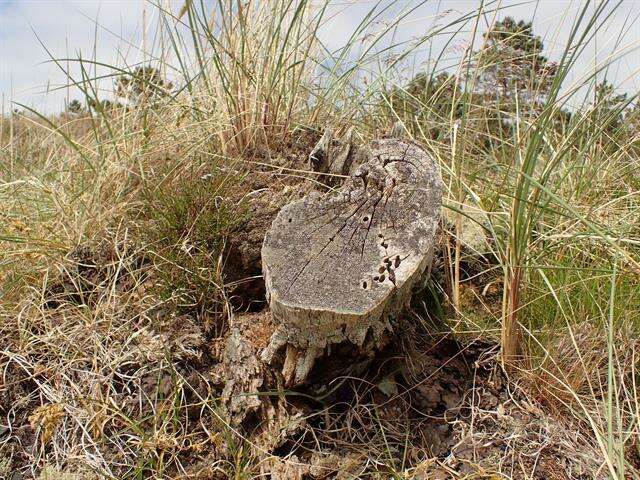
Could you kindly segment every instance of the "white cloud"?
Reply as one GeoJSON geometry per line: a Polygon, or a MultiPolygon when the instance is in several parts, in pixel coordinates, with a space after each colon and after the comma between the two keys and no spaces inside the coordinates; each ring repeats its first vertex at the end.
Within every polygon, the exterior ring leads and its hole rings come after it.
{"type": "MultiPolygon", "coordinates": [[[[51,111],[60,109],[67,95],[67,90],[45,92],[68,83],[65,74],[52,62],[51,58],[77,58],[81,55],[85,59],[95,58],[104,63],[122,65],[124,57],[129,62],[139,61],[142,41],[142,11],[147,9],[149,22],[153,21],[153,6],[143,0],[112,0],[108,1],[52,0],[0,1],[0,23],[3,27],[0,36],[0,47],[2,51],[0,74],[0,89],[6,101],[10,100],[51,111]],[[40,42],[51,52],[50,56],[40,42]]],[[[65,69],[68,64],[74,77],[80,78],[80,68],[76,62],[63,62],[65,69]]],[[[77,90],[68,92],[71,98],[80,96],[77,90]]],[[[107,80],[102,88],[108,88],[111,82],[107,80]]]]}
{"type": "MultiPolygon", "coordinates": [[[[637,78],[640,71],[640,1],[626,0],[612,12],[612,4],[606,11],[611,14],[593,39],[587,43],[587,47],[574,66],[567,80],[568,84],[591,74],[596,65],[601,65],[614,57],[620,59],[607,70],[607,78],[625,91],[636,94],[640,88],[637,78]]],[[[474,14],[481,3],[476,0],[462,0],[395,2],[390,0],[382,6],[390,4],[398,8],[392,8],[379,19],[387,22],[406,9],[419,5],[401,23],[401,27],[393,31],[393,42],[397,43],[422,36],[430,31],[436,31],[466,14],[470,14],[469,20],[464,24],[457,23],[431,39],[423,46],[421,54],[417,58],[418,62],[425,62],[436,57],[444,50],[445,54],[439,64],[443,66],[452,66],[457,63],[461,50],[470,43],[475,20],[474,14]],[[454,45],[448,44],[452,32],[459,28],[454,45]]],[[[545,45],[545,54],[552,60],[559,60],[565,49],[576,17],[586,5],[586,1],[568,0],[537,0],[526,1],[512,0],[496,1],[486,0],[484,13],[479,22],[476,43],[480,41],[481,35],[493,21],[509,16],[533,22],[533,31],[542,37],[545,45]]],[[[348,32],[354,28],[374,5],[373,2],[342,3],[333,9],[334,17],[329,25],[321,34],[321,38],[330,48],[336,48],[346,40],[348,32]]],[[[594,4],[587,9],[588,16],[596,8],[594,4]]],[[[606,13],[599,18],[605,19],[606,13]]]]}
{"type": "MultiPolygon", "coordinates": [[[[37,36],[56,58],[76,57],[81,53],[85,59],[95,57],[106,64],[129,65],[142,61],[142,17],[145,9],[147,30],[153,31],[155,6],[149,0],[0,0],[0,90],[6,103],[9,99],[49,111],[56,111],[62,107],[67,96],[79,97],[78,91],[61,90],[43,94],[49,88],[66,84],[65,75],[52,63],[45,63],[49,57],[38,41],[37,36]]],[[[626,49],[626,53],[608,74],[627,91],[635,93],[638,89],[637,75],[640,70],[640,28],[638,22],[640,2],[626,0],[604,26],[576,66],[573,79],[592,69],[595,63],[604,60],[614,52],[626,49]]],[[[534,22],[534,31],[544,38],[547,54],[551,59],[557,59],[567,41],[574,16],[585,5],[583,0],[544,0],[528,2],[506,0],[498,3],[484,2],[490,6],[479,26],[481,33],[493,19],[493,10],[498,5],[497,19],[509,15],[534,22]]],[[[379,20],[378,27],[405,9],[420,5],[403,22],[401,28],[393,32],[395,42],[421,36],[435,25],[444,25],[461,14],[475,10],[479,4],[478,0],[398,1],[387,0],[390,8],[379,20]]],[[[343,44],[375,2],[336,0],[328,10],[328,21],[319,34],[329,49],[335,50],[343,44]]],[[[423,46],[422,61],[445,48],[448,37],[440,34],[423,46]]],[[[447,47],[447,54],[453,64],[461,44],[469,41],[473,24],[470,20],[459,35],[456,45],[447,47]]],[[[162,4],[176,12],[184,0],[164,0],[162,4]]],[[[101,82],[101,88],[108,90],[113,82],[107,79],[101,82]]],[[[78,76],[77,64],[70,69],[78,76]]]]}

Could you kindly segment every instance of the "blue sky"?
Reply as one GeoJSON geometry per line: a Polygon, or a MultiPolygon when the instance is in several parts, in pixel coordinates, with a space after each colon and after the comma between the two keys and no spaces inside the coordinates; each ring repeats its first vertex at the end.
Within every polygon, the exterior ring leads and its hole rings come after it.
{"type": "MultiPolygon", "coordinates": [[[[39,42],[38,37],[56,58],[94,57],[105,63],[122,66],[144,61],[143,46],[148,46],[156,17],[154,4],[145,0],[0,0],[0,92],[5,112],[11,100],[50,112],[61,109],[66,99],[79,97],[77,90],[55,88],[67,83],[66,77],[55,64],[48,62],[49,56],[39,42]],[[143,44],[143,17],[149,33],[145,36],[147,45],[143,44]]],[[[617,48],[626,52],[610,72],[610,77],[626,91],[635,92],[640,89],[640,0],[623,0],[622,4],[576,66],[573,78],[577,78],[611,55],[618,35],[623,32],[617,48]]],[[[573,17],[587,0],[548,0],[532,1],[505,0],[493,5],[500,7],[498,18],[508,15],[534,21],[534,31],[544,38],[547,56],[557,58],[566,40],[573,17]]],[[[480,0],[434,0],[425,2],[404,21],[399,37],[408,39],[421,34],[434,25],[443,24],[459,15],[476,9],[480,4],[480,0]]],[[[339,48],[374,2],[369,0],[335,0],[330,10],[330,19],[321,31],[321,38],[331,48],[339,48]]],[[[453,47],[449,47],[448,55],[455,61],[456,48],[463,48],[470,34],[462,33],[453,47]]],[[[397,12],[418,4],[415,0],[395,1],[392,10],[397,12]]],[[[159,0],[164,7],[177,11],[185,0],[159,0]]],[[[439,36],[431,44],[432,51],[443,49],[447,36],[439,36]]],[[[480,29],[494,17],[488,13],[480,29]]],[[[109,91],[110,81],[103,81],[102,88],[109,91]]],[[[427,61],[426,46],[420,60],[427,61]]]]}

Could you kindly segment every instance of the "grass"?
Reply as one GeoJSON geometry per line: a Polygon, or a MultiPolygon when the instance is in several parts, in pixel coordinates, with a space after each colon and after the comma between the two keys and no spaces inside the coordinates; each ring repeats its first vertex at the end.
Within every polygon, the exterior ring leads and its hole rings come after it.
{"type": "MultiPolygon", "coordinates": [[[[383,3],[372,5],[343,48],[331,52],[318,36],[333,13],[329,4],[278,0],[261,2],[186,2],[177,14],[159,7],[158,42],[148,54],[173,83],[158,83],[156,76],[130,76],[135,85],[122,91],[119,103],[105,104],[99,96],[98,79],[88,74],[100,59],[55,59],[61,67],[72,61],[79,65],[80,77],[69,79],[84,95],[84,110],[47,117],[27,109],[0,118],[0,348],[1,384],[0,471],[14,469],[34,478],[65,474],[75,478],[253,478],[280,467],[284,460],[260,450],[257,439],[226,422],[219,407],[220,389],[211,373],[235,309],[231,297],[246,285],[228,274],[229,244],[247,234],[262,212],[261,202],[272,203],[271,210],[310,185],[305,156],[328,123],[343,132],[353,125],[358,142],[377,136],[402,119],[407,135],[427,148],[440,165],[446,190],[445,203],[453,219],[443,240],[442,257],[429,291],[414,301],[431,307],[414,312],[421,326],[413,335],[424,348],[423,336],[452,332],[461,342],[476,339],[500,345],[499,359],[510,377],[509,396],[501,405],[526,404],[541,432],[594,467],[582,478],[639,478],[640,472],[638,365],[640,215],[636,99],[599,95],[597,85],[614,65],[615,54],[571,85],[567,79],[595,35],[620,5],[609,2],[580,5],[550,82],[542,84],[533,69],[516,84],[541,96],[539,103],[525,102],[517,90],[498,101],[478,87],[486,73],[513,62],[479,34],[481,22],[495,23],[502,6],[489,2],[470,15],[443,15],[438,25],[409,43],[396,41],[394,33],[423,1],[395,10],[383,3]],[[411,82],[411,60],[438,35],[453,31],[452,42],[466,29],[479,41],[466,46],[453,66],[438,56],[418,82],[411,82]],[[479,223],[490,240],[480,262],[462,239],[471,222],[479,223]],[[556,423],[570,429],[572,441],[560,440],[556,423]],[[484,220],[464,214],[470,206],[482,212],[484,220]]],[[[320,452],[332,446],[356,466],[346,478],[368,474],[407,478],[420,468],[440,463],[413,431],[381,406],[370,378],[351,384],[350,400],[309,414],[311,427],[303,438],[320,452]]],[[[495,406],[483,409],[471,397],[470,435],[500,436],[506,414],[495,406]]],[[[527,448],[516,440],[489,470],[478,457],[471,478],[532,477],[505,466],[506,458],[527,448]]],[[[410,392],[398,393],[396,407],[412,411],[410,392]]],[[[140,66],[113,66],[111,81],[140,66]]],[[[537,440],[526,429],[520,438],[537,440]]]]}
{"type": "Polygon", "coordinates": [[[224,279],[221,273],[221,264],[226,241],[242,221],[243,214],[242,205],[234,205],[224,199],[230,196],[226,189],[229,175],[206,173],[212,166],[212,161],[205,161],[200,169],[194,170],[196,166],[192,162],[185,166],[169,166],[169,173],[160,176],[159,184],[149,187],[145,197],[146,211],[141,213],[148,224],[143,231],[151,236],[145,240],[154,249],[149,252],[159,274],[164,296],[180,296],[179,304],[185,307],[191,306],[202,311],[222,308],[225,289],[223,285],[224,279]]]}

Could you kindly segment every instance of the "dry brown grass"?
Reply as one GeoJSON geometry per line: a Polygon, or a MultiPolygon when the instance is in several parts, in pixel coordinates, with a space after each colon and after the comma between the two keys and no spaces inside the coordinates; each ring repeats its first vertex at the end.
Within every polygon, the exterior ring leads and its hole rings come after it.
{"type": "Polygon", "coordinates": [[[310,401],[291,396],[282,401],[299,414],[267,440],[227,423],[219,406],[222,387],[213,373],[235,310],[261,308],[259,271],[242,269],[231,274],[231,252],[252,252],[271,216],[283,203],[304,193],[315,183],[306,168],[306,155],[326,122],[356,127],[356,138],[363,140],[386,130],[398,114],[374,102],[377,90],[350,82],[367,63],[331,72],[338,78],[321,97],[310,67],[320,47],[312,36],[317,12],[301,2],[303,22],[267,1],[242,22],[234,16],[219,45],[203,49],[201,60],[219,59],[178,96],[135,108],[113,107],[101,114],[65,115],[45,119],[26,113],[0,118],[0,378],[0,478],[19,471],[26,478],[48,479],[221,478],[295,478],[303,474],[316,478],[637,478],[640,468],[638,364],[639,285],[634,274],[640,230],[637,159],[632,139],[611,137],[578,118],[569,133],[547,130],[537,162],[527,174],[544,183],[522,192],[526,209],[515,219],[513,198],[522,176],[512,171],[527,154],[532,125],[525,124],[498,149],[483,147],[491,112],[478,100],[467,108],[467,127],[452,118],[434,118],[406,132],[428,147],[442,167],[452,219],[429,291],[415,297],[404,342],[396,351],[385,352],[362,378],[340,378],[331,397],[310,401]],[[518,306],[510,318],[520,326],[528,362],[508,378],[501,368],[497,345],[508,302],[518,306]],[[489,251],[480,260],[464,244],[463,203],[486,213],[489,251]],[[275,11],[282,25],[291,26],[290,38],[280,31],[264,51],[275,24],[266,21],[275,11]],[[428,128],[434,122],[448,135],[435,141],[428,128]],[[501,296],[508,281],[517,300],[501,296]]]}

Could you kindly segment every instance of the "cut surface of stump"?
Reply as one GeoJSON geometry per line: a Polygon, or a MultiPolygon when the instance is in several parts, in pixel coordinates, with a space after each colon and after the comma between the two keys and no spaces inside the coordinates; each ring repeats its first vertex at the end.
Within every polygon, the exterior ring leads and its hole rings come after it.
{"type": "Polygon", "coordinates": [[[285,350],[282,371],[288,385],[304,382],[315,361],[332,345],[346,342],[372,351],[384,341],[385,334],[392,331],[390,320],[409,301],[414,284],[423,280],[430,265],[441,206],[442,188],[438,169],[433,159],[415,143],[396,139],[374,140],[360,155],[363,160],[343,186],[326,194],[315,192],[282,208],[265,237],[262,249],[262,258],[267,297],[277,327],[262,355],[264,361],[271,362],[279,351],[285,350]]]}

